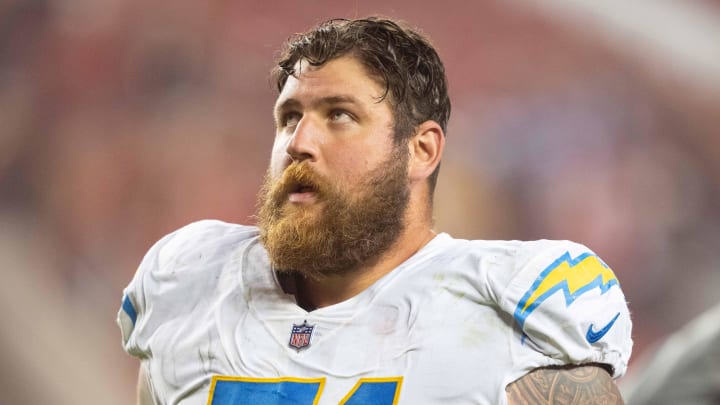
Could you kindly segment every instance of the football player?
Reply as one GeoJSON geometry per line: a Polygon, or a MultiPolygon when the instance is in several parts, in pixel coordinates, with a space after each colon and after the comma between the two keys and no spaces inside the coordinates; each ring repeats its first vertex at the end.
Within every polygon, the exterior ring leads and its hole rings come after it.
{"type": "Polygon", "coordinates": [[[608,266],[587,247],[567,241],[502,241],[462,240],[432,230],[432,199],[444,146],[450,107],[443,64],[428,40],[413,29],[385,18],[331,20],[288,40],[274,72],[279,94],[274,107],[276,134],[256,227],[209,220],[193,223],[164,237],[150,249],[126,290],[118,317],[126,351],[140,359],[139,403],[169,405],[296,404],[458,404],[623,403],[613,379],[624,374],[631,351],[631,320],[618,280],[608,266]]]}

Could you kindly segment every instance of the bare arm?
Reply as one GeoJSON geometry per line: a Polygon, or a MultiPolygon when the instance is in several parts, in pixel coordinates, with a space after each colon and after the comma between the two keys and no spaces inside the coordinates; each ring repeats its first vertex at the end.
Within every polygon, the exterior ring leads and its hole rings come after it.
{"type": "Polygon", "coordinates": [[[142,364],[139,368],[138,378],[137,393],[137,405],[155,405],[151,395],[150,390],[149,383],[146,375],[145,368],[142,364]]]}
{"type": "Polygon", "coordinates": [[[624,402],[616,385],[607,371],[600,366],[591,365],[571,366],[536,369],[509,385],[506,390],[509,405],[572,404],[592,404],[623,405],[624,402]]]}

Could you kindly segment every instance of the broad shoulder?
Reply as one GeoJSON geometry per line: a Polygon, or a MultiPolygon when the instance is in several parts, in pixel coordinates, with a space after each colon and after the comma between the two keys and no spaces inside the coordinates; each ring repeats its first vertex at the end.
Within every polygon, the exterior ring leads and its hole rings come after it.
{"type": "Polygon", "coordinates": [[[166,250],[173,251],[189,249],[197,247],[206,247],[213,244],[235,243],[241,240],[252,238],[258,235],[258,231],[256,227],[224,222],[219,220],[213,220],[209,219],[191,223],[181,228],[170,234],[166,244],[166,250]]]}
{"type": "Polygon", "coordinates": [[[506,390],[509,405],[574,404],[595,404],[622,405],[624,402],[618,388],[610,375],[601,365],[574,365],[568,366],[539,368],[532,371],[508,386],[506,390]]]}
{"type": "Polygon", "coordinates": [[[626,300],[616,276],[609,266],[596,254],[583,244],[565,240],[539,240],[535,241],[467,241],[465,250],[474,262],[467,270],[477,272],[470,278],[483,297],[490,297],[500,310],[515,321],[517,337],[512,340],[516,360],[525,365],[520,376],[537,367],[595,363],[608,365],[616,379],[625,373],[632,346],[631,331],[632,324],[626,300]]]}
{"type": "Polygon", "coordinates": [[[236,248],[240,242],[252,239],[259,235],[256,227],[234,224],[216,220],[201,220],[187,225],[164,237],[148,252],[150,256],[156,255],[159,269],[171,265],[176,265],[214,256],[236,248]]]}
{"type": "Polygon", "coordinates": [[[567,265],[571,267],[580,262],[601,264],[603,262],[591,250],[582,244],[566,240],[538,240],[530,241],[508,240],[475,240],[449,239],[448,248],[443,256],[450,260],[462,260],[467,263],[464,272],[469,267],[479,271],[479,275],[491,285],[497,294],[504,295],[506,289],[511,283],[517,288],[530,288],[544,272],[549,272],[557,268],[562,268],[567,265]]]}
{"type": "Polygon", "coordinates": [[[118,315],[118,322],[122,331],[124,344],[127,351],[142,358],[148,356],[147,345],[149,340],[162,324],[201,308],[199,304],[209,302],[209,295],[227,278],[236,275],[231,271],[239,267],[227,265],[234,260],[241,260],[244,245],[249,246],[251,242],[257,238],[257,228],[232,224],[214,220],[204,220],[189,224],[165,236],[155,243],[145,255],[129,285],[124,290],[124,297],[118,315]]]}
{"type": "Polygon", "coordinates": [[[525,241],[521,240],[469,240],[452,238],[443,233],[445,243],[451,246],[454,254],[479,256],[485,258],[504,257],[511,258],[513,267],[522,268],[529,264],[544,264],[536,261],[543,261],[567,258],[573,259],[583,255],[595,255],[590,249],[582,244],[567,240],[550,240],[546,239],[525,241]]]}
{"type": "Polygon", "coordinates": [[[566,240],[537,240],[531,241],[509,240],[469,240],[453,238],[446,234],[442,234],[434,245],[440,253],[434,254],[430,263],[441,266],[449,272],[462,273],[462,276],[473,280],[479,290],[494,298],[502,306],[502,301],[513,300],[517,301],[541,279],[560,273],[567,267],[572,267],[581,262],[587,265],[596,264],[600,267],[606,267],[594,253],[584,245],[566,240]]]}
{"type": "Polygon", "coordinates": [[[170,291],[198,290],[200,282],[205,283],[215,282],[216,278],[210,275],[220,275],[228,263],[241,257],[245,246],[257,238],[258,233],[257,228],[213,220],[202,220],[185,226],[163,237],[145,255],[129,287],[131,291],[140,290],[149,298],[164,300],[170,291]]]}

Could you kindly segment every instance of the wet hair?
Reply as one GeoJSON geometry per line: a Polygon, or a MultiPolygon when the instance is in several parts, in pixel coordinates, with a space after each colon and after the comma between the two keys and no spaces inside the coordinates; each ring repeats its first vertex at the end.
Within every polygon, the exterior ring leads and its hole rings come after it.
{"type": "MultiPolygon", "coordinates": [[[[425,36],[401,23],[377,17],[353,20],[335,19],[327,21],[306,32],[290,37],[282,50],[272,76],[276,82],[278,91],[282,90],[289,76],[294,75],[296,63],[302,60],[313,66],[320,66],[334,59],[348,55],[356,58],[386,90],[379,101],[387,98],[392,108],[395,121],[394,129],[396,146],[411,137],[418,125],[427,120],[437,121],[445,134],[451,109],[444,66],[436,51],[425,36]]],[[[429,178],[431,194],[434,189],[440,165],[429,178]]]]}

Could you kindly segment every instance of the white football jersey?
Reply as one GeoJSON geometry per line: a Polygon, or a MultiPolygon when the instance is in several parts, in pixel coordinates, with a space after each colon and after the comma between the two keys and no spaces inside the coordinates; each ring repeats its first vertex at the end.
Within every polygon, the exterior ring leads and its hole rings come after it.
{"type": "Polygon", "coordinates": [[[506,404],[506,386],[537,367],[566,364],[603,363],[613,368],[615,377],[624,374],[631,350],[631,323],[625,298],[611,269],[586,247],[567,241],[470,241],[439,234],[422,249],[357,296],[334,305],[306,312],[280,287],[255,228],[214,221],[201,221],[187,226],[161,239],[147,254],[125,293],[118,319],[126,351],[143,360],[156,404],[172,405],[437,404],[506,404]]]}

